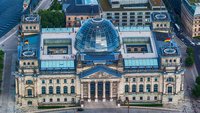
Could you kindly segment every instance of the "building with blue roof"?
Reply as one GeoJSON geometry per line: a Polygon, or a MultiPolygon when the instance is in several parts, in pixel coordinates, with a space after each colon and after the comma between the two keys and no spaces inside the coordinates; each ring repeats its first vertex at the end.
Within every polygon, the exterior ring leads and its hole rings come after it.
{"type": "Polygon", "coordinates": [[[200,1],[198,0],[199,1],[186,0],[182,0],[181,9],[181,19],[185,29],[186,30],[188,35],[191,37],[199,37],[200,35],[200,21],[199,23],[200,15],[200,1]]]}
{"type": "Polygon", "coordinates": [[[157,103],[165,105],[168,104],[177,105],[183,98],[183,76],[184,72],[182,67],[181,56],[179,49],[174,41],[168,42],[164,42],[166,38],[172,36],[165,33],[154,32],[149,26],[116,27],[108,20],[100,18],[86,20],[81,27],[67,28],[42,28],[40,32],[36,35],[23,36],[19,38],[18,55],[18,63],[16,74],[16,101],[19,105],[24,107],[29,106],[41,106],[60,105],[68,106],[80,104],[83,108],[85,100],[92,103],[102,101],[104,102],[113,101],[120,105],[128,98],[130,103],[157,103]]]}

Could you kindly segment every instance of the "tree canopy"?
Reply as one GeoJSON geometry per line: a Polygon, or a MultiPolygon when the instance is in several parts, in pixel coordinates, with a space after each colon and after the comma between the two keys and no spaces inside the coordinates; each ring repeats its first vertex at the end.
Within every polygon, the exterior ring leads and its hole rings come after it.
{"type": "Polygon", "coordinates": [[[41,17],[41,24],[43,28],[47,28],[58,27],[65,27],[65,16],[64,12],[58,11],[45,10],[41,10],[40,12],[39,10],[39,14],[41,17]]]}

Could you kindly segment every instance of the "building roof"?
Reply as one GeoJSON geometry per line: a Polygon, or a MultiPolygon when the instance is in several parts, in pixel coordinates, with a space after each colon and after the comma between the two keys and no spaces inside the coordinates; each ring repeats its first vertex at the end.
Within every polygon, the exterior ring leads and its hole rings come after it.
{"type": "MultiPolygon", "coordinates": [[[[148,4],[143,4],[143,6],[146,5],[144,6],[146,7],[142,8],[137,9],[139,8],[129,9],[124,9],[123,7],[117,8],[112,8],[110,4],[109,5],[109,0],[98,0],[99,4],[100,5],[102,10],[105,11],[132,11],[137,10],[135,11],[140,10],[149,10],[150,8],[149,4],[147,3],[148,4]]],[[[136,4],[135,6],[137,6],[136,4]]]]}
{"type": "Polygon", "coordinates": [[[159,67],[158,63],[158,59],[157,58],[153,58],[139,59],[129,58],[131,59],[124,59],[124,65],[126,69],[127,67],[131,68],[129,67],[134,68],[145,68],[143,67],[149,68],[153,68],[151,67],[158,68],[159,67]]]}
{"type": "Polygon", "coordinates": [[[61,70],[64,69],[62,70],[67,69],[74,69],[75,67],[74,61],[72,60],[42,60],[41,63],[41,70],[61,70]]]}
{"type": "Polygon", "coordinates": [[[91,2],[88,2],[90,0],[84,0],[87,2],[85,3],[83,5],[82,1],[78,0],[68,0],[64,2],[63,5],[63,10],[64,10],[66,15],[99,15],[100,12],[98,4],[88,4],[91,2]]]}
{"type": "Polygon", "coordinates": [[[200,3],[200,0],[188,0],[188,2],[192,5],[197,4],[195,3],[200,3]]]}
{"type": "Polygon", "coordinates": [[[22,16],[22,23],[39,23],[40,22],[40,18],[39,15],[35,14],[29,14],[31,15],[26,15],[22,16]]]}
{"type": "Polygon", "coordinates": [[[154,22],[158,21],[158,22],[162,21],[166,21],[170,22],[171,20],[171,19],[168,13],[166,12],[159,12],[161,13],[157,12],[155,12],[150,15],[152,15],[151,18],[152,22],[154,22]]]}
{"type": "Polygon", "coordinates": [[[152,5],[153,6],[161,6],[159,5],[163,6],[164,5],[162,0],[149,0],[149,1],[152,5]]]}
{"type": "Polygon", "coordinates": [[[26,36],[22,38],[21,39],[20,43],[18,47],[18,57],[22,59],[37,58],[39,57],[39,49],[40,39],[40,35],[38,34],[36,35],[34,35],[26,36]]]}

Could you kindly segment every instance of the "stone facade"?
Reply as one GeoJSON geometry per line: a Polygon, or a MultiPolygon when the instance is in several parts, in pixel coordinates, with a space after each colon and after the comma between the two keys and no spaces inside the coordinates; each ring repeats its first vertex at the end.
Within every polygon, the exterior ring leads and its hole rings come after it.
{"type": "MultiPolygon", "coordinates": [[[[156,103],[177,105],[183,98],[183,84],[184,78],[183,76],[184,72],[181,66],[181,56],[177,47],[172,46],[168,47],[168,43],[164,43],[165,46],[159,47],[160,54],[158,56],[154,41],[153,33],[149,27],[134,28],[124,31],[124,27],[120,28],[116,31],[109,21],[102,19],[98,19],[94,20],[90,19],[87,21],[95,23],[89,25],[96,29],[94,26],[102,25],[102,23],[108,26],[116,32],[112,34],[120,32],[118,36],[119,40],[114,39],[118,37],[107,37],[106,41],[111,40],[115,40],[115,45],[118,45],[120,39],[122,41],[120,45],[112,47],[117,51],[111,52],[77,52],[72,45],[76,42],[74,36],[85,39],[81,34],[80,31],[74,32],[78,29],[53,28],[43,29],[39,37],[26,37],[24,38],[30,42],[40,42],[40,45],[35,46],[23,44],[23,39],[21,44],[18,48],[19,53],[18,70],[15,74],[16,76],[15,80],[16,86],[16,103],[22,107],[31,106],[37,106],[46,105],[44,106],[59,105],[66,106],[74,104],[83,104],[85,100],[89,102],[108,101],[116,101],[122,104],[128,99],[131,103],[135,103],[139,102],[144,103],[156,103]],[[145,53],[126,53],[126,45],[133,45],[133,44],[145,46],[150,46],[152,50],[145,53]],[[67,46],[61,44],[69,44],[67,47],[71,52],[65,54],[67,55],[56,55],[60,51],[55,49],[55,54],[47,54],[43,52],[44,46],[48,45],[45,49],[56,47],[62,50],[67,46]],[[129,37],[130,42],[123,41],[128,37],[129,37]],[[33,41],[36,38],[41,41],[33,41]],[[137,37],[132,37],[133,33],[137,37]],[[55,37],[59,37],[59,41],[55,38],[55,37]],[[45,40],[49,41],[44,44],[45,40]],[[71,40],[70,43],[66,40],[71,40]],[[33,47],[30,50],[29,46],[33,47]]],[[[97,33],[105,33],[104,29],[97,33]]],[[[87,31],[83,33],[87,36],[87,31]]]]}

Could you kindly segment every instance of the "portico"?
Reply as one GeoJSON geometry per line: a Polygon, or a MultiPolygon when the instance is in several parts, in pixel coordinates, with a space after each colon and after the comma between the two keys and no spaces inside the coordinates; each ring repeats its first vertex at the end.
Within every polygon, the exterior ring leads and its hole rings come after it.
{"type": "Polygon", "coordinates": [[[101,101],[105,102],[106,101],[113,101],[113,99],[117,99],[119,94],[118,95],[119,83],[121,78],[121,74],[116,71],[113,70],[107,67],[104,67],[99,66],[95,67],[83,72],[81,76],[82,77],[80,82],[81,90],[81,100],[83,101],[87,101],[89,102],[94,101],[96,102],[101,101]],[[92,73],[89,72],[92,71],[92,73]],[[89,75],[84,75],[87,74],[89,75]],[[91,74],[88,74],[89,73],[91,74]]]}
{"type": "Polygon", "coordinates": [[[118,86],[119,80],[104,80],[98,79],[100,80],[81,80],[81,100],[85,100],[89,102],[94,101],[96,102],[101,101],[105,102],[106,101],[113,101],[113,99],[117,99],[118,95],[118,86]]]}

